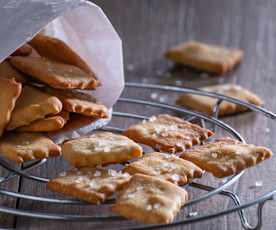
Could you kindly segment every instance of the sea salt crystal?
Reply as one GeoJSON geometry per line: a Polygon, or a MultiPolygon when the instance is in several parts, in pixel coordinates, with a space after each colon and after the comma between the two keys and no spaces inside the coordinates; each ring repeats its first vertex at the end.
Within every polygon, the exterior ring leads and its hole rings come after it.
{"type": "Polygon", "coordinates": [[[67,173],[66,172],[62,172],[58,175],[62,177],[67,175],[67,173]]]}
{"type": "Polygon", "coordinates": [[[81,183],[85,180],[81,177],[80,177],[76,179],[75,182],[76,183],[81,183]]]}
{"type": "Polygon", "coordinates": [[[219,156],[218,155],[217,153],[213,153],[211,154],[212,158],[216,158],[215,159],[219,156]]]}
{"type": "Polygon", "coordinates": [[[162,95],[161,97],[160,95],[159,101],[162,103],[164,103],[168,101],[168,96],[166,95],[162,95]]]}
{"type": "Polygon", "coordinates": [[[183,84],[181,80],[176,80],[175,83],[175,85],[180,86],[183,84]]]}
{"type": "Polygon", "coordinates": [[[135,67],[134,64],[129,64],[126,66],[126,70],[130,72],[134,71],[135,67]]]}
{"type": "Polygon", "coordinates": [[[174,173],[171,177],[171,178],[174,182],[178,182],[180,179],[179,175],[175,174],[174,173]]]}
{"type": "Polygon", "coordinates": [[[131,199],[135,197],[135,194],[133,193],[131,193],[127,195],[127,198],[131,199]]]}
{"type": "Polygon", "coordinates": [[[111,176],[116,176],[117,175],[117,171],[116,171],[112,169],[108,169],[108,174],[111,176]]]}
{"type": "Polygon", "coordinates": [[[152,205],[150,203],[148,206],[147,204],[146,210],[152,210],[152,205]]]}
{"type": "Polygon", "coordinates": [[[153,209],[159,209],[161,207],[160,203],[157,203],[153,204],[153,209]]]}
{"type": "Polygon", "coordinates": [[[155,116],[153,116],[149,118],[149,121],[152,122],[156,120],[158,118],[155,116]]]}
{"type": "Polygon", "coordinates": [[[270,131],[269,127],[268,129],[267,127],[265,130],[266,133],[269,133],[270,131]]]}
{"type": "Polygon", "coordinates": [[[189,212],[188,215],[188,217],[194,217],[198,215],[198,212],[189,212]]]}
{"type": "Polygon", "coordinates": [[[95,177],[97,177],[101,176],[101,171],[96,170],[94,174],[95,177]]]}
{"type": "Polygon", "coordinates": [[[158,93],[154,92],[150,94],[150,98],[154,100],[156,100],[158,97],[158,93]]]}

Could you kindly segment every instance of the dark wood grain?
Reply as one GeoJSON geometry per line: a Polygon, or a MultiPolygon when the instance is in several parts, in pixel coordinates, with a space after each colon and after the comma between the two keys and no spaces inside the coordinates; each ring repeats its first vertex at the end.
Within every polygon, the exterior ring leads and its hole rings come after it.
{"type": "MultiPolygon", "coordinates": [[[[96,2],[108,15],[123,40],[126,77],[127,81],[150,83],[157,83],[182,86],[197,87],[216,83],[229,82],[237,83],[255,92],[265,100],[267,108],[276,111],[275,89],[276,83],[275,47],[276,39],[276,27],[274,23],[276,19],[276,2],[267,0],[260,1],[256,0],[234,0],[230,1],[224,0],[200,0],[196,1],[180,0],[118,0],[114,1],[106,0],[97,0],[96,2]],[[232,47],[244,49],[245,58],[240,66],[234,71],[222,77],[211,76],[184,68],[174,68],[172,64],[163,58],[164,51],[174,45],[192,39],[232,47]]],[[[276,185],[276,161],[274,156],[272,160],[247,171],[239,181],[233,185],[230,189],[239,195],[243,203],[250,201],[270,190],[276,185]],[[264,187],[249,189],[258,179],[263,182],[264,187]]],[[[276,151],[274,124],[261,116],[250,113],[224,119],[231,125],[244,135],[247,141],[268,146],[276,151]],[[270,127],[270,132],[265,129],[270,127]]],[[[17,218],[17,229],[91,229],[127,227],[127,223],[70,223],[38,220],[22,218],[17,218]]],[[[220,229],[225,230],[243,229],[236,213],[231,215],[185,226],[173,228],[178,229],[197,230],[201,229],[212,230],[220,229]]],[[[189,208],[179,215],[184,219],[189,211],[196,211],[200,214],[211,213],[233,207],[232,201],[217,195],[211,199],[189,208]]],[[[88,214],[97,212],[97,208],[81,207],[65,207],[49,206],[41,203],[37,204],[25,201],[20,201],[20,208],[34,209],[42,211],[49,210],[59,212],[70,212],[88,214]]],[[[263,229],[275,229],[275,220],[276,210],[275,201],[265,205],[263,229]]],[[[22,191],[28,193],[46,194],[46,189],[24,179],[22,191]]],[[[35,173],[52,176],[61,164],[60,160],[56,160],[42,168],[35,170],[35,173]]],[[[153,111],[139,107],[120,105],[116,105],[115,109],[142,114],[150,115],[153,111]]],[[[249,221],[253,223],[256,221],[256,211],[255,207],[248,210],[249,221]]],[[[200,181],[207,184],[216,185],[218,181],[207,175],[200,181]]],[[[167,103],[174,103],[175,95],[168,97],[163,93],[157,92],[167,103]]],[[[124,95],[136,97],[142,94],[134,90],[125,90],[124,95]]],[[[189,189],[191,198],[197,196],[199,192],[194,189],[189,189]]],[[[126,126],[130,124],[117,119],[114,123],[126,126]]],[[[153,92],[149,92],[143,96],[149,99],[153,92]]]]}

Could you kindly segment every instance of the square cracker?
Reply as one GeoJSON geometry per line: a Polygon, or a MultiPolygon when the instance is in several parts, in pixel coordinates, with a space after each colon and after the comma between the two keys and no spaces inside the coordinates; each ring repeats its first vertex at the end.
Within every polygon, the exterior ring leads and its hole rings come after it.
{"type": "Polygon", "coordinates": [[[50,132],[59,130],[63,128],[69,118],[69,112],[65,111],[61,111],[59,114],[52,116],[47,117],[43,119],[37,120],[26,126],[19,127],[19,128],[14,131],[21,132],[50,132]]]}
{"type": "Polygon", "coordinates": [[[21,93],[21,84],[12,79],[13,80],[8,79],[0,78],[0,126],[0,137],[1,137],[4,131],[6,126],[10,120],[12,112],[14,109],[16,102],[19,97],[21,93]]]}
{"type": "Polygon", "coordinates": [[[124,136],[107,132],[97,132],[91,135],[90,136],[72,140],[64,143],[62,147],[63,157],[71,164],[76,167],[82,167],[99,165],[103,165],[115,163],[120,163],[125,162],[131,159],[141,156],[143,152],[142,148],[137,144],[131,140],[124,136]]]}
{"type": "Polygon", "coordinates": [[[134,125],[130,127],[124,131],[124,135],[137,142],[150,146],[158,151],[171,152],[173,153],[185,150],[185,148],[188,148],[195,144],[199,144],[199,143],[214,134],[209,130],[201,127],[197,125],[173,116],[164,114],[156,116],[151,118],[147,121],[134,125]]]}
{"type": "MultiPolygon", "coordinates": [[[[201,90],[211,92],[218,93],[254,104],[258,106],[262,105],[263,101],[256,95],[248,90],[241,87],[242,86],[231,84],[223,84],[219,85],[215,85],[206,87],[198,88],[201,90]]],[[[216,104],[218,100],[215,98],[197,95],[191,94],[182,94],[177,100],[177,104],[191,108],[191,109],[211,115],[216,104]]],[[[223,101],[219,107],[219,115],[222,116],[234,114],[247,111],[248,109],[245,107],[225,101],[223,101]]]]}
{"type": "Polygon", "coordinates": [[[22,93],[16,104],[15,108],[12,114],[11,119],[7,127],[7,130],[12,130],[19,127],[28,125],[34,121],[45,118],[47,115],[58,114],[62,109],[62,104],[59,99],[53,96],[47,94],[33,87],[27,85],[23,87],[22,93]]]}
{"type": "Polygon", "coordinates": [[[35,79],[48,85],[54,88],[63,89],[95,89],[99,84],[98,80],[92,75],[73,65],[66,64],[58,62],[44,58],[38,57],[24,57],[19,56],[15,57],[11,57],[10,62],[14,67],[26,74],[31,76],[35,79]]]}
{"type": "Polygon", "coordinates": [[[107,107],[97,101],[96,98],[89,94],[81,92],[75,91],[63,90],[59,90],[46,87],[48,88],[44,89],[50,94],[60,99],[63,105],[63,109],[69,112],[76,113],[91,117],[98,118],[107,118],[108,116],[108,111],[107,107]]]}
{"type": "Polygon", "coordinates": [[[0,77],[3,78],[14,79],[18,82],[22,83],[26,83],[26,79],[24,75],[18,71],[7,61],[2,61],[4,62],[0,63],[0,77]]]}
{"type": "Polygon", "coordinates": [[[122,171],[127,172],[130,174],[137,174],[137,173],[146,175],[155,176],[161,179],[164,179],[169,181],[180,185],[184,185],[194,178],[198,178],[202,176],[202,170],[191,162],[184,160],[175,155],[156,152],[145,154],[142,158],[135,161],[126,166],[122,171]]]}
{"type": "Polygon", "coordinates": [[[7,158],[7,159],[12,160],[18,163],[22,163],[26,161],[37,159],[41,159],[50,157],[59,156],[61,153],[61,148],[57,145],[51,140],[43,135],[38,133],[9,133],[3,137],[0,141],[0,154],[7,158]]]}
{"type": "Polygon", "coordinates": [[[140,221],[144,223],[152,224],[171,223],[174,219],[180,209],[185,203],[188,197],[187,192],[183,189],[174,184],[164,180],[151,176],[139,174],[134,174],[130,181],[124,185],[122,189],[119,193],[116,203],[112,207],[112,211],[128,219],[132,219],[140,221]]]}
{"type": "Polygon", "coordinates": [[[167,58],[172,60],[178,63],[182,64],[201,70],[215,73],[219,74],[223,74],[227,72],[232,70],[235,66],[241,62],[243,55],[242,50],[236,49],[231,49],[223,47],[201,43],[202,42],[191,41],[186,43],[181,44],[167,51],[165,55],[167,58]]]}
{"type": "Polygon", "coordinates": [[[201,168],[211,173],[215,176],[220,178],[229,176],[237,173],[247,168],[255,165],[272,156],[272,152],[267,148],[261,146],[257,146],[250,144],[245,144],[233,139],[227,138],[222,138],[212,142],[210,142],[201,146],[197,146],[194,148],[183,153],[181,156],[184,159],[192,162],[197,165],[201,168]]]}
{"type": "Polygon", "coordinates": [[[55,61],[64,63],[76,66],[82,69],[86,72],[92,74],[96,79],[95,75],[91,69],[85,61],[75,52],[65,43],[61,40],[57,38],[52,37],[41,34],[37,34],[29,43],[31,44],[42,57],[45,57],[55,61]],[[58,50],[59,52],[56,51],[58,50]]]}
{"type": "Polygon", "coordinates": [[[118,172],[114,170],[110,169],[98,168],[82,168],[80,169],[75,169],[65,173],[63,173],[57,178],[53,179],[48,182],[48,188],[53,191],[77,198],[91,203],[97,204],[102,203],[108,198],[113,195],[114,192],[130,179],[130,175],[126,173],[118,172]]]}

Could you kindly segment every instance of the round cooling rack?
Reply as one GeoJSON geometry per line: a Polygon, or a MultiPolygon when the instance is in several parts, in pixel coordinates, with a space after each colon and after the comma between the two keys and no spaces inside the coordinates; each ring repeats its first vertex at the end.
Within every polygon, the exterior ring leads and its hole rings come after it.
{"type": "MultiPolygon", "coordinates": [[[[272,120],[276,119],[275,114],[261,107],[219,94],[187,88],[182,88],[171,86],[134,83],[126,83],[126,90],[130,90],[135,89],[143,91],[149,91],[156,90],[168,93],[180,94],[187,93],[217,98],[216,106],[214,107],[212,116],[208,116],[204,114],[164,103],[160,103],[153,101],[148,101],[141,98],[137,98],[121,97],[118,101],[120,111],[114,111],[110,125],[105,126],[101,129],[116,132],[122,132],[123,128],[112,125],[112,120],[118,118],[128,119],[138,121],[149,119],[150,116],[146,116],[122,111],[124,107],[129,109],[129,105],[144,106],[146,111],[148,108],[161,110],[170,113],[175,113],[189,121],[194,122],[200,122],[201,126],[205,128],[208,123],[208,128],[214,131],[219,128],[235,139],[244,142],[243,138],[235,129],[218,119],[219,110],[219,106],[224,100],[232,103],[246,107],[250,110],[261,114],[272,120]]],[[[228,178],[217,186],[206,185],[198,182],[192,182],[185,186],[203,191],[199,195],[188,201],[184,207],[191,206],[217,195],[230,198],[235,206],[228,209],[214,213],[185,218],[176,221],[170,224],[154,225],[132,225],[132,229],[151,229],[177,226],[213,218],[235,212],[237,212],[244,229],[253,230],[261,229],[262,225],[262,208],[266,201],[271,200],[276,192],[276,188],[252,201],[242,204],[237,194],[231,191],[225,189],[239,180],[243,172],[228,178]],[[257,222],[255,226],[251,226],[248,221],[245,214],[245,209],[258,204],[257,211],[257,222]]],[[[92,215],[67,214],[67,213],[42,212],[35,210],[29,210],[0,206],[0,212],[13,215],[31,218],[36,218],[52,220],[101,222],[126,221],[121,217],[103,213],[92,215]]],[[[34,168],[39,167],[52,159],[46,159],[40,160],[27,165],[22,165],[19,169],[9,162],[0,157],[0,166],[9,171],[7,176],[0,177],[0,185],[16,177],[19,177],[19,186],[22,178],[26,178],[35,181],[38,185],[47,183],[49,178],[38,175],[33,175],[29,172],[34,168]]],[[[25,194],[20,192],[20,185],[18,191],[11,191],[0,188],[0,195],[8,196],[17,200],[28,200],[34,202],[42,202],[57,205],[92,205],[78,200],[56,198],[49,196],[40,196],[37,194],[25,194]]],[[[114,203],[114,199],[110,199],[103,205],[109,205],[114,203]]]]}

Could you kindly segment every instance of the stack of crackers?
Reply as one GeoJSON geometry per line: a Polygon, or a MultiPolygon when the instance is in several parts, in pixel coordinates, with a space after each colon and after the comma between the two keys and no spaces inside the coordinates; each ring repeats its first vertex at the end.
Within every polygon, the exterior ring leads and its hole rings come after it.
{"type": "Polygon", "coordinates": [[[61,154],[60,147],[55,144],[48,138],[43,133],[61,130],[70,120],[70,115],[76,114],[97,119],[107,117],[107,108],[89,94],[78,90],[92,90],[101,85],[95,74],[83,59],[66,44],[62,41],[56,38],[38,34],[28,43],[19,48],[9,57],[0,64],[0,103],[1,107],[0,116],[0,146],[1,154],[5,155],[8,159],[21,163],[27,160],[44,158],[50,156],[56,156],[61,154]]]}
{"type": "Polygon", "coordinates": [[[61,146],[64,159],[68,161],[74,168],[70,171],[61,173],[58,177],[49,181],[48,188],[56,192],[81,199],[94,204],[99,204],[104,202],[112,196],[116,196],[116,202],[112,207],[112,211],[126,218],[135,220],[150,224],[171,223],[188,199],[188,194],[182,186],[203,175],[204,171],[210,172],[216,177],[221,178],[235,174],[272,156],[272,152],[265,147],[242,143],[230,138],[222,138],[204,143],[210,137],[214,135],[212,131],[174,116],[163,114],[152,117],[148,120],[131,126],[124,131],[122,135],[109,132],[98,131],[89,136],[67,141],[61,146]],[[152,147],[155,151],[143,155],[143,150],[139,143],[152,147]],[[122,164],[123,168],[119,170],[110,169],[113,164],[122,164]]]}

